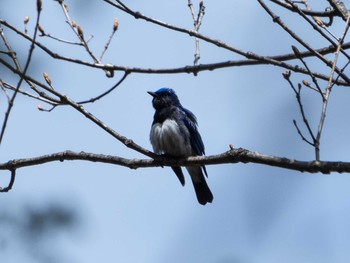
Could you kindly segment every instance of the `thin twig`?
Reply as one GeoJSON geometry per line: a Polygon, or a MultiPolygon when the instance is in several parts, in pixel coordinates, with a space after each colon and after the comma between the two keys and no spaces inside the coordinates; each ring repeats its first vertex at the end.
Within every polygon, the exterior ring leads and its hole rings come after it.
{"type": "Polygon", "coordinates": [[[16,173],[16,169],[12,169],[14,168],[10,169],[11,175],[10,181],[7,187],[3,188],[0,187],[0,193],[3,192],[9,192],[12,188],[15,181],[16,173]]]}
{"type": "Polygon", "coordinates": [[[296,88],[290,79],[290,75],[289,75],[284,78],[287,80],[295,94],[297,100],[301,115],[302,115],[303,121],[313,141],[314,142],[311,142],[305,138],[305,137],[300,130],[295,120],[293,120],[293,122],[298,132],[302,139],[311,145],[315,147],[315,142],[316,138],[312,130],[308,120],[305,113],[303,105],[301,99],[301,84],[298,84],[298,89],[296,88]]]}
{"type": "Polygon", "coordinates": [[[350,18],[350,16],[348,16],[344,30],[342,35],[339,41],[337,49],[335,53],[333,64],[330,75],[329,74],[329,79],[324,98],[321,115],[319,123],[318,128],[315,144],[315,150],[316,160],[320,160],[320,144],[321,136],[326,116],[326,113],[330,95],[333,85],[333,77],[335,73],[336,64],[337,64],[339,56],[340,50],[342,46],[344,40],[349,28],[350,18]]]}
{"type": "MultiPolygon", "coordinates": [[[[195,11],[191,0],[188,0],[188,6],[190,10],[192,17],[194,25],[195,31],[199,32],[196,29],[197,23],[195,13],[195,11]]],[[[197,65],[198,62],[200,57],[199,52],[199,40],[196,36],[195,41],[195,53],[194,57],[195,57],[194,61],[194,65],[197,65]]]]}
{"type": "Polygon", "coordinates": [[[30,64],[33,53],[35,46],[35,41],[37,36],[39,21],[40,21],[41,7],[41,0],[37,0],[37,4],[38,8],[37,9],[37,13],[36,26],[34,32],[33,40],[30,46],[29,53],[23,70],[20,74],[20,79],[17,84],[16,88],[8,105],[7,112],[6,110],[5,116],[1,130],[0,137],[0,145],[1,145],[5,132],[9,118],[12,109],[14,104],[14,102],[25,76],[30,64]],[[40,2],[40,6],[39,8],[39,4],[40,2]]]}
{"type": "MultiPolygon", "coordinates": [[[[317,11],[309,10],[305,9],[307,10],[302,10],[303,13],[310,16],[314,16],[325,17],[330,18],[328,17],[338,16],[337,12],[335,10],[317,11]]],[[[285,1],[277,0],[270,0],[270,1],[287,9],[293,12],[297,12],[296,11],[290,4],[289,2],[288,5],[285,1]]]]}
{"type": "MultiPolygon", "coordinates": [[[[4,43],[8,50],[8,54],[12,59],[15,65],[17,70],[16,74],[21,75],[22,69],[17,57],[16,52],[13,51],[11,46],[4,33],[3,32],[2,25],[0,22],[0,35],[4,43]]],[[[27,80],[25,80],[26,82],[34,92],[35,92],[41,97],[48,100],[48,101],[52,101],[54,103],[59,103],[58,101],[44,93],[44,92],[37,89],[33,83],[32,83],[27,80]]],[[[28,35],[23,33],[19,31],[16,32],[22,36],[26,36],[26,37],[30,42],[30,44],[35,43],[36,47],[37,45],[37,41],[33,38],[29,37],[28,35]]],[[[11,87],[8,83],[6,87],[13,90],[14,92],[17,88],[12,89],[12,86],[11,87]]],[[[19,93],[25,94],[21,89],[17,89],[19,93]]],[[[40,32],[40,24],[38,24],[38,29],[40,32]]],[[[5,64],[3,63],[6,67],[6,62],[5,64]]]]}
{"type": "MultiPolygon", "coordinates": [[[[91,50],[88,45],[88,42],[93,36],[90,37],[90,39],[86,40],[83,33],[82,29],[78,24],[76,27],[74,26],[72,21],[69,16],[66,4],[62,1],[58,1],[64,13],[67,22],[73,31],[75,33],[85,49],[91,58],[93,59],[94,63],[100,64],[100,60],[98,59],[97,58],[91,50]]],[[[107,77],[111,78],[114,76],[114,72],[109,70],[103,69],[103,70],[106,74],[107,77]]]]}
{"type": "Polygon", "coordinates": [[[324,64],[331,68],[332,68],[334,66],[335,73],[340,74],[343,80],[350,84],[350,80],[347,76],[347,75],[340,72],[342,71],[335,66],[333,64],[333,63],[326,58],[321,54],[319,53],[308,44],[294,32],[282,21],[280,17],[275,14],[265,3],[263,0],[258,0],[259,3],[267,13],[271,16],[272,20],[285,30],[289,35],[297,41],[308,50],[311,52],[313,52],[315,56],[321,60],[324,64]]]}
{"type": "MultiPolygon", "coordinates": [[[[50,97],[48,100],[48,96],[44,97],[39,96],[35,95],[32,94],[28,92],[21,89],[19,89],[18,92],[19,93],[21,94],[29,97],[46,103],[51,105],[55,105],[60,102],[50,97]]],[[[17,88],[8,83],[4,82],[3,81],[1,86],[5,87],[4,88],[4,89],[8,89],[13,91],[17,90],[15,89],[17,88]]]]}
{"type": "Polygon", "coordinates": [[[334,9],[340,16],[344,21],[346,21],[348,20],[349,12],[343,2],[334,0],[327,0],[334,9]]]}
{"type": "Polygon", "coordinates": [[[194,26],[196,26],[195,19],[196,21],[195,11],[191,0],[188,0],[188,6],[190,10],[192,17],[192,18],[194,22],[194,26]]]}
{"type": "Polygon", "coordinates": [[[9,104],[11,99],[9,95],[10,94],[8,94],[6,89],[5,88],[5,82],[3,82],[0,78],[0,86],[4,93],[7,99],[7,100],[9,104]]]}
{"type": "Polygon", "coordinates": [[[114,21],[113,28],[112,32],[106,44],[105,45],[99,58],[99,61],[102,61],[102,59],[110,44],[118,28],[119,24],[118,20],[116,18],[114,21]]]}
{"type": "Polygon", "coordinates": [[[90,49],[87,43],[82,34],[78,32],[79,30],[74,27],[67,10],[64,2],[63,1],[59,1],[59,3],[66,18],[66,20],[68,24],[79,39],[87,52],[94,61],[95,63],[99,63],[99,60],[95,57],[93,53],[90,49]]]}
{"type": "MultiPolygon", "coordinates": [[[[330,32],[327,28],[322,21],[317,23],[318,24],[313,23],[311,19],[305,15],[301,9],[290,0],[286,0],[287,2],[291,4],[291,5],[305,21],[307,21],[312,27],[314,29],[325,39],[332,44],[335,48],[337,47],[337,43],[335,42],[322,31],[319,27],[320,25],[323,29],[327,29],[327,32],[331,34],[333,38],[337,40],[335,41],[339,41],[339,39],[330,32]],[[321,22],[321,26],[320,24],[321,22]]],[[[348,58],[346,59],[350,59],[350,55],[345,52],[345,50],[341,49],[342,54],[348,58]]],[[[315,16],[314,18],[313,16],[314,20],[316,20],[315,16]]]]}
{"type": "Polygon", "coordinates": [[[303,58],[304,57],[300,56],[300,51],[294,46],[292,46],[293,50],[296,54],[297,58],[301,61],[308,72],[312,80],[316,87],[316,91],[321,95],[323,101],[325,99],[324,96],[323,92],[320,86],[319,85],[317,80],[313,72],[311,71],[306,62],[303,58]]]}
{"type": "Polygon", "coordinates": [[[83,46],[83,43],[79,42],[75,42],[67,40],[52,36],[51,34],[45,33],[46,34],[42,34],[42,37],[46,36],[47,37],[57,41],[60,42],[67,44],[74,45],[83,46]]]}
{"type": "MultiPolygon", "coordinates": [[[[350,60],[348,60],[346,64],[342,67],[341,71],[344,72],[346,68],[350,65],[350,60]]],[[[339,81],[338,80],[340,76],[339,75],[333,80],[332,81],[331,87],[332,89],[335,84],[336,84],[335,81],[339,81]]]]}
{"type": "Polygon", "coordinates": [[[126,71],[121,79],[114,85],[109,89],[103,93],[98,96],[95,97],[88,100],[83,101],[79,102],[76,103],[78,104],[83,104],[92,103],[102,98],[107,95],[119,86],[126,78],[129,74],[130,73],[126,71]]]}
{"type": "MultiPolygon", "coordinates": [[[[205,13],[205,11],[204,13],[205,7],[202,0],[200,1],[199,6],[199,10],[197,16],[195,15],[195,11],[191,0],[188,0],[188,6],[190,10],[192,17],[194,25],[194,31],[198,33],[200,27],[205,13]]],[[[199,40],[198,37],[195,37],[195,46],[194,65],[197,65],[200,58],[199,44],[199,40]]],[[[196,76],[196,71],[195,74],[196,76]]]]}
{"type": "Polygon", "coordinates": [[[315,146],[314,143],[311,142],[307,139],[306,138],[302,133],[297,124],[296,120],[293,120],[293,123],[295,127],[296,128],[298,133],[302,139],[303,140],[310,145],[314,147],[315,146]]]}

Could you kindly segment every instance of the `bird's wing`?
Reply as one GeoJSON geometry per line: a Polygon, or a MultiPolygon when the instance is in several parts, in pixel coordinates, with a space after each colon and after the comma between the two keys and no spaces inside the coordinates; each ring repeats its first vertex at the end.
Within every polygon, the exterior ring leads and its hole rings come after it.
{"type": "MultiPolygon", "coordinates": [[[[203,142],[200,133],[198,132],[197,125],[197,121],[195,115],[190,111],[184,108],[182,108],[182,109],[186,116],[183,120],[185,125],[187,128],[189,132],[190,136],[190,141],[192,148],[194,151],[196,155],[205,155],[205,150],[203,142]]],[[[201,166],[206,176],[208,176],[207,173],[205,166],[201,166]]]]}
{"type": "Polygon", "coordinates": [[[185,114],[187,118],[183,119],[185,125],[189,131],[190,135],[190,142],[192,147],[197,155],[204,155],[205,153],[204,145],[201,137],[198,131],[197,126],[197,121],[195,115],[190,111],[184,108],[182,109],[185,114]]]}

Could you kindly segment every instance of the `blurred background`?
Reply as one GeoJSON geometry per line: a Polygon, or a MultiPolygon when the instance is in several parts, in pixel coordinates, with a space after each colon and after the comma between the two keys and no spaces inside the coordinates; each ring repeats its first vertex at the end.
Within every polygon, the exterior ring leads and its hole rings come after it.
{"type": "MultiPolygon", "coordinates": [[[[309,174],[252,164],[217,165],[208,167],[208,183],[214,195],[214,203],[203,206],[198,204],[188,174],[186,187],[182,187],[170,168],[152,168],[133,170],[113,165],[75,161],[68,161],[19,169],[13,190],[0,196],[0,262],[12,263],[23,262],[153,262],[251,263],[270,262],[348,262],[350,258],[350,182],[348,174],[309,174]]],[[[148,92],[165,86],[175,89],[183,105],[196,114],[207,155],[222,153],[229,149],[229,144],[268,154],[308,161],[314,159],[313,149],[302,140],[293,126],[294,118],[305,133],[295,96],[289,85],[282,77],[283,69],[271,66],[229,68],[202,72],[195,76],[191,74],[131,74],[116,91],[86,108],[112,128],[150,150],[149,134],[154,112],[148,92]]],[[[171,68],[193,64],[195,45],[194,38],[130,17],[102,1],[90,0],[67,0],[70,15],[84,30],[85,37],[93,36],[88,45],[96,54],[100,54],[111,32],[114,18],[119,19],[119,28],[102,63],[149,68],[171,68]]],[[[79,113],[67,107],[59,107],[49,113],[37,110],[38,104],[47,105],[18,95],[0,151],[0,161],[5,162],[11,159],[30,157],[67,150],[93,152],[133,158],[145,157],[127,148],[90,122],[79,113]]],[[[257,1],[204,1],[206,8],[200,32],[238,48],[264,55],[277,55],[291,52],[291,45],[299,45],[270,19],[257,1]]],[[[101,93],[115,84],[123,74],[116,72],[114,79],[107,79],[103,71],[55,60],[36,48],[29,73],[40,80],[44,71],[50,75],[53,86],[76,101],[88,99],[101,93]]],[[[348,161],[350,152],[348,140],[350,127],[347,117],[350,111],[349,88],[335,87],[331,96],[321,144],[321,160],[348,161]]],[[[125,1],[132,9],[165,22],[190,29],[194,26],[186,1],[125,1]]],[[[63,39],[77,41],[58,3],[52,0],[43,0],[43,11],[40,23],[46,32],[63,39]]],[[[23,21],[25,16],[29,16],[28,35],[33,33],[36,15],[36,1],[1,0],[0,18],[24,30],[23,21]]],[[[297,16],[286,13],[283,9],[271,5],[290,27],[315,48],[329,46],[297,16]]],[[[200,63],[210,63],[240,59],[237,55],[200,40],[200,63]]],[[[317,128],[321,110],[321,99],[312,91],[305,89],[302,94],[304,107],[313,129],[317,128]]],[[[82,47],[63,44],[48,38],[38,38],[41,42],[61,55],[91,61],[82,47]]],[[[30,44],[11,31],[4,29],[5,34],[23,64],[26,58],[30,44]]],[[[5,67],[0,67],[0,78],[15,84],[17,80],[5,67]]],[[[327,75],[331,71],[308,59],[310,67],[327,75]]],[[[331,30],[338,37],[341,33],[344,25],[338,18],[331,30]]],[[[0,182],[2,188],[8,184],[9,173],[1,171],[0,182]]],[[[6,96],[0,95],[0,108],[3,116],[7,106],[6,96]]],[[[313,7],[324,10],[327,1],[310,1],[313,7]]],[[[292,74],[293,83],[299,82],[308,77],[292,74]]],[[[194,6],[198,11],[198,1],[193,1],[194,6]]]]}

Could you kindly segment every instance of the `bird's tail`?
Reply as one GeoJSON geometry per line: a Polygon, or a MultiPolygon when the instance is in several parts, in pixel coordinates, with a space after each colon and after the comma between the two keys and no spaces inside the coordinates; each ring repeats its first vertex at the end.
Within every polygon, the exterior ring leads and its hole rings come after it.
{"type": "Polygon", "coordinates": [[[174,171],[180,182],[183,187],[185,185],[185,181],[183,173],[181,167],[171,167],[173,171],[174,171]]]}
{"type": "Polygon", "coordinates": [[[211,191],[208,186],[206,181],[201,167],[186,167],[191,177],[194,187],[195,191],[198,201],[200,204],[204,205],[209,202],[210,204],[213,200],[213,196],[211,191]]]}

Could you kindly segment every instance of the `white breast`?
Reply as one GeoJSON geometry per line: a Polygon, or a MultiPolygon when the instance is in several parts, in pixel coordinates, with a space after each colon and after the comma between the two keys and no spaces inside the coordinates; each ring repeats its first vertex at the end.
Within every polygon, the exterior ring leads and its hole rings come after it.
{"type": "MultiPolygon", "coordinates": [[[[189,134],[181,134],[180,129],[176,122],[173,120],[165,120],[162,124],[158,123],[154,124],[151,129],[150,136],[150,140],[152,145],[155,152],[159,154],[168,154],[174,156],[187,156],[191,155],[191,149],[190,142],[183,138],[189,138],[189,134]]],[[[186,131],[188,133],[187,129],[186,131]]]]}

